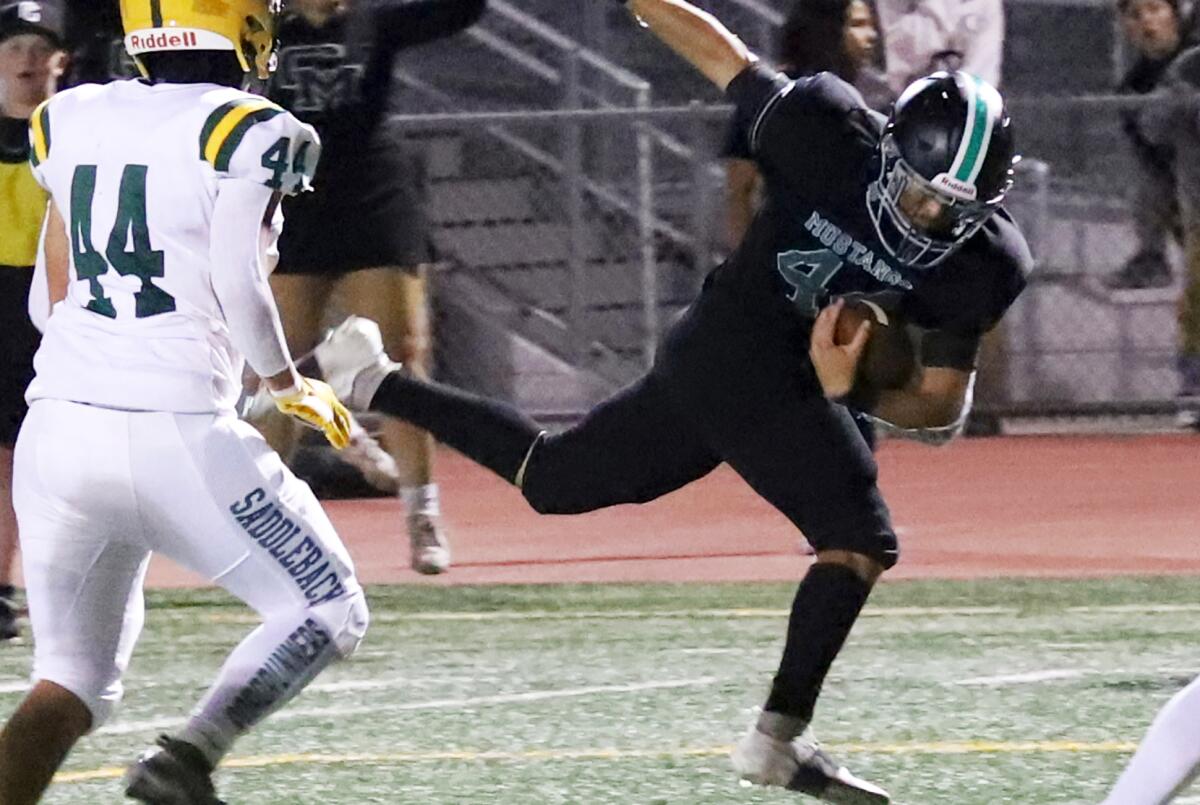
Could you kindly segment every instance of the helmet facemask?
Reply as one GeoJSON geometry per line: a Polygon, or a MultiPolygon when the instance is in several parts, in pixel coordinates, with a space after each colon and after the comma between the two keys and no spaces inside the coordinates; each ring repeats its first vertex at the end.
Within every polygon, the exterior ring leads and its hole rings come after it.
{"type": "Polygon", "coordinates": [[[903,158],[893,136],[885,132],[879,146],[879,175],[868,185],[866,201],[868,210],[880,240],[891,255],[904,265],[920,269],[931,268],[944,260],[978,231],[999,206],[1005,192],[998,193],[994,199],[976,200],[964,197],[969,193],[957,193],[937,186],[921,175],[903,158]],[[933,225],[918,225],[904,211],[901,198],[915,188],[921,196],[935,200],[941,207],[941,213],[933,225]]]}
{"type": "Polygon", "coordinates": [[[266,80],[274,72],[277,60],[276,49],[276,33],[278,29],[278,19],[282,9],[282,0],[271,0],[267,3],[269,16],[264,27],[263,22],[251,16],[246,17],[244,32],[241,43],[244,67],[248,73],[253,68],[259,79],[266,80]]]}

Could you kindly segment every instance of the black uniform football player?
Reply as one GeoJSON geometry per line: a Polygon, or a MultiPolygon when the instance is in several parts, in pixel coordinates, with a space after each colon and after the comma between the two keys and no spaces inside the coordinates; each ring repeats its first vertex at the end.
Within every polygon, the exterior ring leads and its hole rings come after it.
{"type": "Polygon", "coordinates": [[[821,685],[879,575],[898,560],[897,538],[879,490],[876,463],[843,402],[855,392],[856,367],[868,336],[865,324],[849,344],[834,343],[835,320],[846,296],[865,294],[923,329],[920,372],[906,388],[861,400],[881,420],[943,440],[955,434],[966,414],[979,342],[1021,292],[1031,259],[1025,240],[1000,205],[1011,185],[1014,148],[1010,121],[997,90],[967,73],[940,73],[918,80],[899,99],[889,119],[869,111],[851,86],[827,73],[792,81],[764,65],[713,17],[680,0],[632,0],[628,6],[656,35],[725,91],[733,103],[766,183],[766,201],[739,248],[709,275],[699,298],[665,336],[655,364],[641,380],[599,405],[574,427],[552,435],[507,405],[417,378],[389,362],[369,321],[343,324],[316,352],[325,376],[351,404],[398,417],[421,427],[517,486],[535,511],[562,514],[653,500],[727,463],[803,532],[818,554],[795,595],[783,657],[761,715],[733,752],[738,774],[754,783],[783,786],[839,803],[885,803],[887,793],[855,777],[817,748],[807,729],[821,685]]]}

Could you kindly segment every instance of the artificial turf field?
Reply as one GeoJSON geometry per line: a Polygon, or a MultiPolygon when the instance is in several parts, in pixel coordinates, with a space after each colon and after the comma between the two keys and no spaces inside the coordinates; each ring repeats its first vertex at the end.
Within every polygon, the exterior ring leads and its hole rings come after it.
{"type": "MultiPolygon", "coordinates": [[[[239,742],[216,781],[228,803],[587,804],[691,805],[811,802],[790,792],[740,786],[730,770],[727,753],[763,699],[781,649],[792,584],[436,587],[370,587],[373,626],[355,659],[328,670],[299,698],[239,742]]],[[[1160,705],[1200,670],[1196,622],[1200,607],[1200,580],[1188,577],[1071,581],[890,582],[880,585],[827,682],[814,727],[829,749],[855,772],[888,788],[895,802],[913,805],[994,805],[998,803],[1097,803],[1160,705]]],[[[45,803],[119,803],[121,768],[160,732],[174,727],[206,686],[226,652],[253,626],[252,613],[219,592],[148,593],[147,625],[126,678],[126,698],[115,719],[76,748],[45,803]]],[[[0,648],[0,715],[6,716],[21,696],[30,661],[29,645],[0,648]]]]}

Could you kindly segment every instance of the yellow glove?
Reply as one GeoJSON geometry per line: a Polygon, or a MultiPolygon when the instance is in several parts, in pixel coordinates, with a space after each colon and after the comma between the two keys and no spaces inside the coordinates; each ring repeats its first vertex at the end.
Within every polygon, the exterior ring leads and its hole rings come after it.
{"type": "Polygon", "coordinates": [[[310,427],[322,431],[329,442],[334,448],[341,450],[349,444],[350,415],[328,384],[321,381],[302,377],[299,386],[280,392],[272,390],[271,394],[277,407],[281,412],[298,420],[310,427]]]}

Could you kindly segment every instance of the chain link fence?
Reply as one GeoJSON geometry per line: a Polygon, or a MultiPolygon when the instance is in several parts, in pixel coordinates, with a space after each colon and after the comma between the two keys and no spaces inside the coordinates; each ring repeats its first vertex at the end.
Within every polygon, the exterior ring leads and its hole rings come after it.
{"type": "MultiPolygon", "coordinates": [[[[451,382],[507,398],[544,415],[572,416],[643,371],[665,326],[692,300],[722,244],[723,178],[717,155],[731,111],[725,106],[693,106],[400,116],[394,124],[427,149],[431,177],[429,207],[441,260],[437,281],[439,372],[451,382]]],[[[1030,285],[985,349],[977,410],[1006,416],[1170,413],[1178,409],[1176,306],[1184,281],[1177,247],[1171,253],[1178,268],[1172,286],[1151,291],[1111,291],[1102,281],[1134,253],[1134,238],[1126,195],[1134,167],[1120,131],[1120,114],[1131,102],[1112,98],[1012,102],[1024,155],[1009,207],[1028,235],[1038,263],[1030,285]]]]}

